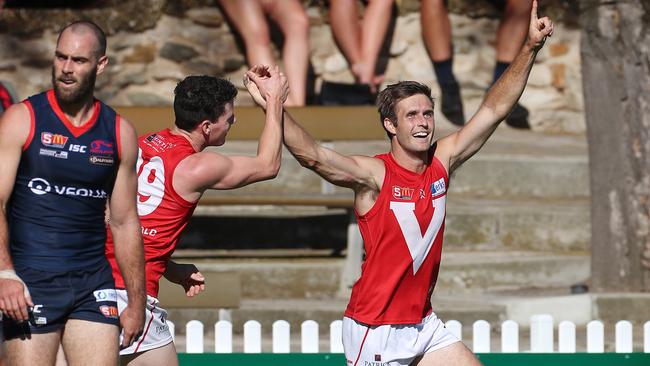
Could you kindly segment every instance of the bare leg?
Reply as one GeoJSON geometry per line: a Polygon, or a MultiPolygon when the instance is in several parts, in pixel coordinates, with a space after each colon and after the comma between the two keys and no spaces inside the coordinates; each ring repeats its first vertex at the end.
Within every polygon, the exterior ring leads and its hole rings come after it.
{"type": "Polygon", "coordinates": [[[173,343],[168,343],[167,345],[132,355],[124,356],[120,356],[120,362],[122,366],[179,366],[178,359],[175,347],[173,343]]]}
{"type": "Polygon", "coordinates": [[[5,341],[6,359],[8,365],[23,365],[27,366],[36,365],[55,365],[61,336],[61,331],[42,334],[32,334],[30,338],[24,340],[16,339],[5,341]]]}
{"type": "Polygon", "coordinates": [[[63,348],[61,344],[59,344],[58,351],[56,357],[56,361],[55,365],[58,366],[67,366],[67,362],[63,348]]]}
{"type": "Polygon", "coordinates": [[[457,342],[448,346],[427,354],[416,359],[411,365],[414,366],[481,366],[481,364],[473,353],[461,342],[457,342]]]}
{"type": "Polygon", "coordinates": [[[292,106],[301,106],[305,104],[306,94],[307,73],[309,53],[309,21],[302,5],[298,0],[284,0],[280,1],[265,1],[264,5],[269,15],[278,25],[281,29],[284,36],[284,43],[282,56],[285,70],[288,80],[290,91],[286,104],[292,106]]]}
{"type": "Polygon", "coordinates": [[[421,24],[424,42],[430,57],[435,62],[443,61],[450,59],[452,55],[451,44],[451,27],[446,6],[443,0],[422,0],[421,5],[421,24]]]}
{"type": "Polygon", "coordinates": [[[358,78],[361,83],[366,83],[371,85],[371,90],[376,91],[376,87],[382,81],[383,77],[376,77],[375,71],[379,52],[384,41],[392,13],[393,0],[371,0],[366,8],[363,16],[361,41],[362,47],[362,63],[363,67],[359,71],[358,78]]]}
{"type": "Polygon", "coordinates": [[[508,0],[501,19],[497,32],[496,48],[497,54],[497,61],[511,63],[520,50],[526,37],[530,20],[530,10],[531,4],[530,0],[508,0]]]}
{"type": "Polygon", "coordinates": [[[334,38],[351,68],[354,68],[354,65],[361,63],[362,59],[361,46],[361,33],[357,0],[330,0],[329,18],[332,32],[334,38]]]}
{"type": "Polygon", "coordinates": [[[273,56],[271,49],[271,43],[268,25],[262,6],[258,0],[220,0],[220,3],[237,30],[241,35],[245,44],[247,61],[250,66],[259,64],[274,65],[277,63],[273,56]]]}
{"type": "Polygon", "coordinates": [[[118,363],[119,343],[119,328],[113,325],[93,322],[75,319],[69,319],[63,332],[62,341],[63,347],[69,366],[98,365],[115,365],[118,363]]]}

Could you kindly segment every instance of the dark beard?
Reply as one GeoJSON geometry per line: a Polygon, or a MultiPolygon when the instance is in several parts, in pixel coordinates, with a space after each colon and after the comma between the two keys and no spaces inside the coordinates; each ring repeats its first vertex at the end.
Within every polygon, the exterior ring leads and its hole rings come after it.
{"type": "Polygon", "coordinates": [[[57,100],[59,103],[72,104],[76,104],[84,101],[90,99],[94,93],[94,89],[96,80],[96,73],[97,69],[95,68],[84,78],[77,78],[77,83],[76,88],[69,90],[64,90],[59,87],[55,74],[54,68],[52,68],[52,83],[57,100]]]}

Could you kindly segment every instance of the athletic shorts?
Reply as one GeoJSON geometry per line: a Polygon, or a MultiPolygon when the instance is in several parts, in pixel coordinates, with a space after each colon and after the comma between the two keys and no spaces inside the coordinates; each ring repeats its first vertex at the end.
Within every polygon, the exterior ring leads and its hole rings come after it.
{"type": "Polygon", "coordinates": [[[31,334],[38,334],[54,332],[63,328],[68,319],[77,319],[119,326],[116,292],[110,266],[107,262],[100,270],[80,270],[61,273],[54,273],[27,268],[15,267],[16,273],[26,284],[31,296],[34,306],[30,311],[30,321],[18,323],[7,317],[3,317],[2,323],[4,339],[23,338],[31,334]]]}
{"type": "Polygon", "coordinates": [[[416,357],[439,350],[460,340],[452,335],[446,328],[444,323],[432,312],[418,324],[368,326],[347,317],[343,318],[343,340],[344,350],[348,366],[380,365],[387,366],[410,365],[416,357]]]}
{"type": "MultiPolygon", "coordinates": [[[[130,346],[120,350],[120,355],[126,355],[133,354],[165,346],[173,341],[169,327],[166,322],[167,316],[167,311],[160,307],[158,299],[147,295],[147,299],[144,329],[142,336],[130,346]]],[[[127,294],[125,290],[119,289],[117,291],[119,313],[121,314],[127,304],[127,294]]],[[[120,334],[120,345],[124,335],[120,334]]]]}

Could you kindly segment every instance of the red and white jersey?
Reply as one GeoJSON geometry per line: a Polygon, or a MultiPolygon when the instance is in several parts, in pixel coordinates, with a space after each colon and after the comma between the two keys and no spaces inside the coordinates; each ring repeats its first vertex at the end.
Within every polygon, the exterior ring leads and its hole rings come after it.
{"type": "Polygon", "coordinates": [[[401,324],[417,324],[432,311],[430,299],[436,282],[440,265],[446,208],[446,195],[448,183],[448,175],[441,162],[433,155],[423,174],[418,174],[399,166],[389,153],[375,156],[385,161],[385,177],[378,197],[372,208],[364,215],[357,214],[358,225],[363,238],[366,256],[360,279],[355,283],[345,315],[359,322],[370,325],[401,324]]]}
{"type": "MultiPolygon", "coordinates": [[[[186,226],[198,202],[189,202],[182,198],[173,188],[173,175],[178,164],[188,156],[197,153],[186,138],[172,134],[168,128],[161,131],[140,137],[138,142],[139,148],[139,153],[137,165],[138,183],[138,191],[137,208],[141,223],[144,246],[147,294],[157,298],[160,278],[166,270],[167,262],[171,256],[178,242],[181,233],[186,226]]],[[[110,230],[108,230],[107,237],[106,254],[112,267],[117,289],[125,289],[124,282],[115,259],[113,242],[110,230]]]]}

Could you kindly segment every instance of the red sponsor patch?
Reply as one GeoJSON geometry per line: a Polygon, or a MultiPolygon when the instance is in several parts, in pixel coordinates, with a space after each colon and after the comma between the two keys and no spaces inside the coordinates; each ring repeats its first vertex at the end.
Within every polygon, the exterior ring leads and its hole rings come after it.
{"type": "Polygon", "coordinates": [[[99,307],[99,308],[102,314],[106,317],[117,318],[118,316],[118,311],[117,307],[113,306],[109,306],[103,305],[99,307]]]}
{"type": "Polygon", "coordinates": [[[406,188],[397,186],[393,186],[392,189],[394,198],[404,200],[411,200],[414,194],[415,190],[416,189],[410,188],[406,188]]]}
{"type": "Polygon", "coordinates": [[[68,140],[68,137],[63,135],[50,133],[51,132],[41,132],[41,140],[42,144],[49,147],[58,148],[64,148],[68,140]]]}

